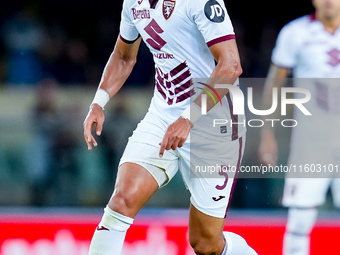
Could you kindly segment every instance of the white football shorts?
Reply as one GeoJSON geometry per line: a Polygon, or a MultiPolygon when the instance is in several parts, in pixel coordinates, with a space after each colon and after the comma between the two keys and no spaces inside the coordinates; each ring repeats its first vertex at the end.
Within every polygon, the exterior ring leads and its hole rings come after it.
{"type": "Polygon", "coordinates": [[[333,145],[329,142],[312,142],[304,143],[295,141],[295,145],[291,147],[289,159],[289,165],[293,165],[299,173],[299,177],[294,177],[294,173],[288,173],[285,180],[282,204],[287,207],[314,207],[322,205],[325,202],[328,190],[331,188],[334,206],[340,208],[340,183],[339,172],[340,152],[339,145],[333,145]],[[319,171],[322,173],[316,179],[311,171],[319,171]],[[308,143],[308,146],[303,145],[308,143]]]}
{"type": "Polygon", "coordinates": [[[225,134],[216,137],[216,142],[206,138],[200,134],[208,130],[197,130],[196,126],[191,129],[187,142],[180,148],[166,151],[161,159],[159,156],[160,144],[169,125],[152,113],[148,112],[143,120],[140,122],[130,138],[124,152],[119,165],[128,162],[139,164],[145,168],[155,178],[160,188],[168,183],[180,169],[185,184],[191,194],[191,202],[194,207],[206,214],[214,217],[225,218],[235,181],[234,177],[235,173],[230,173],[219,170],[232,168],[233,171],[239,169],[244,151],[245,140],[245,136],[232,141],[223,138],[225,134]],[[193,139],[193,137],[200,137],[200,139],[193,139]]]}

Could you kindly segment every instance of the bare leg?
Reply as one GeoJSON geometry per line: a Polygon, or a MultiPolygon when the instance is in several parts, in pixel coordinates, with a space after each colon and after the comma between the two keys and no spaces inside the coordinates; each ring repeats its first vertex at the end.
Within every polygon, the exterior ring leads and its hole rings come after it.
{"type": "Polygon", "coordinates": [[[190,206],[189,227],[189,240],[190,244],[193,248],[196,254],[201,255],[220,255],[225,247],[225,242],[223,234],[223,230],[225,219],[213,217],[205,214],[201,212],[192,205],[190,206]]]}
{"type": "Polygon", "coordinates": [[[226,219],[213,217],[205,214],[201,212],[192,205],[191,205],[190,209],[189,230],[189,239],[190,243],[194,250],[196,254],[201,255],[258,255],[247,243],[242,237],[236,234],[229,232],[223,232],[224,224],[226,219]]]}
{"type": "Polygon", "coordinates": [[[154,178],[146,169],[139,165],[134,163],[125,163],[121,165],[118,171],[117,178],[114,191],[112,195],[108,204],[110,209],[121,214],[129,217],[134,218],[139,211],[143,206],[158,189],[158,184],[154,178]]]}
{"type": "Polygon", "coordinates": [[[133,219],[141,208],[158,189],[158,184],[152,175],[144,168],[138,164],[130,163],[125,163],[119,168],[114,192],[110,199],[101,221],[93,236],[90,247],[89,255],[117,255],[121,254],[126,233],[128,229],[133,222],[133,219]]]}
{"type": "Polygon", "coordinates": [[[283,243],[283,255],[306,255],[310,254],[310,234],[313,228],[317,218],[317,208],[289,208],[288,212],[288,216],[283,243]]]}

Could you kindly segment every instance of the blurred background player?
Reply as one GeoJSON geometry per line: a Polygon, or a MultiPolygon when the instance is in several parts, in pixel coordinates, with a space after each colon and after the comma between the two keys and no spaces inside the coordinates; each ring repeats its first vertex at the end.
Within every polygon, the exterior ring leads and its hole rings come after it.
{"type": "MultiPolygon", "coordinates": [[[[211,164],[240,165],[244,147],[245,129],[237,124],[227,132],[215,134],[212,125],[208,131],[205,125],[197,125],[198,122],[208,123],[214,118],[231,119],[231,100],[227,89],[217,89],[219,95],[222,99],[223,105],[216,108],[205,118],[201,117],[200,96],[190,105],[190,97],[194,89],[191,83],[191,78],[218,78],[221,83],[233,84],[242,72],[234,32],[223,1],[211,1],[201,0],[197,1],[153,0],[124,0],[119,36],[114,50],[105,68],[99,87],[84,123],[84,136],[90,151],[97,143],[91,133],[92,126],[96,123],[96,134],[100,135],[104,121],[103,108],[112,96],[116,94],[130,74],[135,62],[140,43],[142,38],[153,54],[156,70],[156,84],[153,98],[148,112],[130,138],[120,163],[114,192],[105,210],[101,221],[94,234],[89,251],[90,255],[102,255],[121,254],[126,232],[139,210],[158,189],[168,183],[179,169],[191,193],[191,203],[189,215],[189,241],[196,254],[256,255],[255,251],[249,247],[243,238],[235,234],[223,231],[227,207],[233,183],[233,178],[190,178],[190,159],[194,157],[202,163],[211,164]],[[206,133],[210,148],[200,148],[188,140],[189,131],[198,133],[203,140],[206,133]],[[203,150],[213,153],[217,161],[211,162],[211,158],[202,158],[203,150]],[[223,150],[211,146],[211,139],[215,139],[216,144],[222,146],[223,150]]],[[[208,111],[214,106],[213,100],[207,100],[208,111]]],[[[209,84],[214,85],[210,79],[209,84]]]]}
{"type": "MultiPolygon", "coordinates": [[[[272,64],[270,68],[263,96],[266,107],[271,105],[271,95],[273,87],[280,87],[284,85],[285,78],[293,71],[293,78],[313,78],[311,79],[294,79],[294,86],[307,89],[311,92],[311,98],[305,106],[311,112],[312,116],[306,116],[298,109],[294,109],[294,119],[299,123],[292,131],[289,159],[288,163],[296,166],[309,167],[314,166],[322,170],[324,174],[314,178],[305,173],[299,176],[286,175],[282,204],[289,207],[283,250],[283,255],[309,255],[310,243],[310,234],[317,217],[317,207],[325,202],[327,190],[332,187],[334,205],[340,207],[340,183],[338,178],[331,178],[328,168],[337,167],[340,161],[340,148],[337,137],[340,126],[340,105],[339,101],[340,89],[339,79],[340,73],[340,0],[313,0],[313,4],[316,10],[314,14],[301,17],[287,24],[280,32],[272,56],[272,64]]],[[[275,165],[277,158],[277,146],[273,130],[267,127],[263,129],[259,152],[261,161],[267,164],[275,165]]]]}

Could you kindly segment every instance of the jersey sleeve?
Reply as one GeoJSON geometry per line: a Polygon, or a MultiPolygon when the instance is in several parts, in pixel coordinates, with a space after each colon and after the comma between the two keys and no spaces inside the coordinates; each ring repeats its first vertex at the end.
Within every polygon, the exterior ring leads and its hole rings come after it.
{"type": "Polygon", "coordinates": [[[128,4],[129,2],[129,0],[124,0],[123,4],[123,8],[121,16],[120,29],[120,37],[124,42],[128,43],[132,43],[139,38],[139,33],[134,24],[132,21],[132,19],[130,9],[128,4]]]}
{"type": "Polygon", "coordinates": [[[276,44],[273,50],[271,59],[274,64],[281,67],[292,68],[296,65],[297,60],[298,44],[297,38],[299,38],[295,31],[294,26],[291,25],[293,24],[287,24],[287,25],[283,27],[279,34],[277,39],[276,44]]]}
{"type": "Polygon", "coordinates": [[[190,18],[197,24],[198,29],[201,33],[205,41],[209,47],[217,43],[235,38],[234,30],[230,19],[224,4],[223,0],[192,0],[188,1],[189,7],[188,6],[189,14],[190,18]]]}

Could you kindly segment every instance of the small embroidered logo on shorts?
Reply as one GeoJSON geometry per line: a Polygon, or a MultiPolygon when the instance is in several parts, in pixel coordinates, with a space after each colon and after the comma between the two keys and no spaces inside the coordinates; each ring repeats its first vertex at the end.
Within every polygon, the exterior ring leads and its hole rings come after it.
{"type": "Polygon", "coordinates": [[[220,133],[222,134],[226,134],[227,132],[227,126],[220,126],[220,133]]]}
{"type": "Polygon", "coordinates": [[[221,194],[218,198],[216,197],[212,197],[213,200],[217,202],[218,201],[224,198],[225,198],[225,196],[221,196],[221,194]]]}

